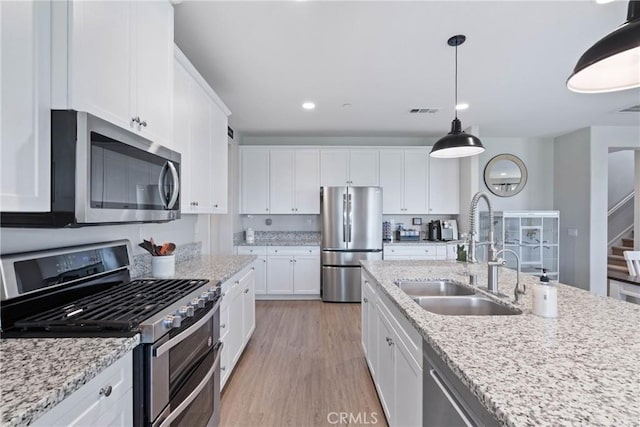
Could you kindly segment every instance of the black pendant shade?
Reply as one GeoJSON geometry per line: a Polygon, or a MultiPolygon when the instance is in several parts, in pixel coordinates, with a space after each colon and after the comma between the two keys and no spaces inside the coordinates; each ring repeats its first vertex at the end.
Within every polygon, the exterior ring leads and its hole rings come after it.
{"type": "MultiPolygon", "coordinates": [[[[451,132],[439,139],[433,147],[430,153],[430,157],[441,158],[454,158],[472,156],[482,153],[485,149],[478,137],[466,133],[461,130],[461,123],[457,116],[457,111],[451,125],[451,132]]],[[[467,38],[463,35],[457,35],[448,39],[448,45],[456,48],[455,73],[455,103],[457,107],[457,47],[463,43],[467,38]]]]}
{"type": "Polygon", "coordinates": [[[597,42],[582,55],[575,66],[574,71],[567,81],[567,86],[571,91],[583,93],[604,93],[640,87],[640,0],[630,0],[628,7],[627,21],[615,30],[607,35],[597,42]]]}

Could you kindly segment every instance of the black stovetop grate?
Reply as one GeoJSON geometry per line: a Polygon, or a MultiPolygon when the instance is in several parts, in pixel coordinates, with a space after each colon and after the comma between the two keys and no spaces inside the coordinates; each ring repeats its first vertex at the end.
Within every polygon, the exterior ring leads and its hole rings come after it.
{"type": "Polygon", "coordinates": [[[137,328],[140,323],[191,292],[208,283],[207,279],[172,279],[168,280],[152,279],[141,279],[118,285],[98,293],[20,320],[15,322],[14,328],[23,331],[52,331],[89,330],[104,331],[108,330],[117,331],[130,331],[137,328]]]}

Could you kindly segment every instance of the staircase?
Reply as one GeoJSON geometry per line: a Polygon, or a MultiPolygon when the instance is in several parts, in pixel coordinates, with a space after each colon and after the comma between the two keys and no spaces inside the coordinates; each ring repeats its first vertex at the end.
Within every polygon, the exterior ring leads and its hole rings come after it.
{"type": "Polygon", "coordinates": [[[622,241],[621,246],[611,246],[611,253],[608,257],[608,272],[624,273],[628,274],[627,264],[624,258],[623,253],[625,251],[630,251],[634,250],[634,245],[633,238],[623,238],[622,241]]]}

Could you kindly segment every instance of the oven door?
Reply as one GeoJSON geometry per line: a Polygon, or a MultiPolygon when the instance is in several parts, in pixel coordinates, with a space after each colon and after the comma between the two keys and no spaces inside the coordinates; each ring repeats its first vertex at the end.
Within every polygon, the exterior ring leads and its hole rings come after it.
{"type": "Polygon", "coordinates": [[[149,347],[147,355],[149,374],[146,386],[147,418],[152,427],[184,426],[195,427],[216,426],[219,420],[220,392],[220,360],[222,344],[219,340],[219,299],[210,309],[197,317],[189,318],[185,325],[169,334],[159,341],[149,347]]]}
{"type": "Polygon", "coordinates": [[[76,214],[78,223],[130,222],[146,222],[174,220],[180,217],[180,154],[151,142],[135,134],[87,113],[77,112],[76,214]]]}

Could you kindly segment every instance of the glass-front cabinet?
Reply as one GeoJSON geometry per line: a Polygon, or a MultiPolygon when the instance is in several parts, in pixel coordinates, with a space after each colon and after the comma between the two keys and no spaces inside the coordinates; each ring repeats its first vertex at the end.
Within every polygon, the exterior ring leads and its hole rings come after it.
{"type": "MultiPolygon", "coordinates": [[[[544,268],[551,280],[559,280],[559,211],[500,211],[494,213],[494,219],[496,246],[497,250],[505,248],[513,250],[520,256],[522,272],[539,276],[544,268]]],[[[480,212],[479,242],[488,242],[489,222],[488,212],[480,212]]],[[[516,269],[516,261],[512,254],[507,253],[500,256],[507,261],[507,267],[516,269]]],[[[480,245],[477,252],[479,260],[487,261],[487,245],[480,245]]]]}

